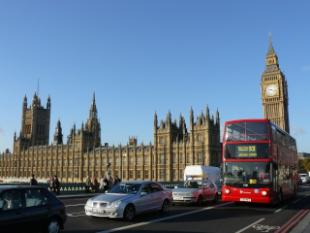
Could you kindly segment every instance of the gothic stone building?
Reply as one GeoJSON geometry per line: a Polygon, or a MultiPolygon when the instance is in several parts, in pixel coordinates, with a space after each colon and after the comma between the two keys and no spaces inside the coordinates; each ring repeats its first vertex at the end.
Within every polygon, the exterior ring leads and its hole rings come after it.
{"type": "Polygon", "coordinates": [[[180,116],[179,122],[173,121],[169,112],[165,120],[159,122],[155,112],[154,121],[154,145],[137,144],[137,138],[130,138],[128,145],[110,146],[106,144],[101,146],[101,131],[100,124],[97,114],[97,108],[94,94],[87,121],[78,130],[74,124],[68,137],[67,144],[63,144],[63,135],[60,121],[57,122],[53,143],[49,146],[50,113],[51,109],[51,101],[49,97],[45,109],[41,104],[41,99],[35,94],[31,105],[28,107],[26,96],[23,101],[22,122],[21,131],[18,137],[14,134],[14,145],[12,154],[8,153],[4,154],[0,157],[0,177],[28,178],[33,174],[39,178],[45,179],[56,174],[64,182],[83,182],[87,176],[102,177],[108,169],[114,176],[118,176],[123,180],[142,179],[162,181],[178,181],[183,180],[183,171],[185,166],[194,164],[219,166],[221,161],[220,126],[220,119],[218,110],[215,116],[211,116],[208,107],[205,113],[201,113],[195,120],[193,110],[190,111],[190,129],[188,133],[184,117],[180,116]]]}

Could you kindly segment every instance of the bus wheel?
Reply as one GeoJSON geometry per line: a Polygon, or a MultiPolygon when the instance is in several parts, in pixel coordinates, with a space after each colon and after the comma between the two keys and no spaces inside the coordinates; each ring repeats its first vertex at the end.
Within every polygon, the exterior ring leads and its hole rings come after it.
{"type": "Polygon", "coordinates": [[[279,193],[278,191],[278,204],[281,204],[283,201],[283,194],[281,189],[279,193]]]}

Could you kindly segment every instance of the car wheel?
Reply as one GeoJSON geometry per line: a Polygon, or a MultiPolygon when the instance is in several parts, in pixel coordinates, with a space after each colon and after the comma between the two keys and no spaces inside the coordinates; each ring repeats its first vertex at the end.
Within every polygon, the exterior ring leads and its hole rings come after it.
{"type": "Polygon", "coordinates": [[[161,211],[162,213],[167,212],[169,206],[169,202],[166,198],[166,201],[165,199],[162,205],[161,211]]]}
{"type": "Polygon", "coordinates": [[[214,197],[214,198],[213,202],[216,203],[218,202],[219,198],[219,196],[217,192],[214,197]]]}
{"type": "Polygon", "coordinates": [[[133,205],[129,205],[125,208],[123,216],[125,220],[132,221],[135,217],[135,209],[133,205]]]}
{"type": "Polygon", "coordinates": [[[197,200],[197,204],[198,206],[202,206],[203,202],[203,200],[201,196],[199,196],[197,200]]]}
{"type": "Polygon", "coordinates": [[[61,225],[60,227],[60,223],[57,219],[54,219],[50,220],[50,221],[47,227],[47,233],[59,233],[60,231],[61,225]]]}

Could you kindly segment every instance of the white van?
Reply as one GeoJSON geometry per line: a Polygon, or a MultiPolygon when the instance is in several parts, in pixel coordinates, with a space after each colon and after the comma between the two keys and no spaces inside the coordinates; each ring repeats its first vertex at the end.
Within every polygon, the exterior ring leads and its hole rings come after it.
{"type": "Polygon", "coordinates": [[[172,190],[173,202],[178,203],[196,203],[199,205],[206,201],[216,201],[218,198],[218,193],[219,189],[217,185],[220,183],[220,168],[216,167],[209,166],[195,165],[185,166],[184,173],[184,185],[183,185],[172,190]]]}

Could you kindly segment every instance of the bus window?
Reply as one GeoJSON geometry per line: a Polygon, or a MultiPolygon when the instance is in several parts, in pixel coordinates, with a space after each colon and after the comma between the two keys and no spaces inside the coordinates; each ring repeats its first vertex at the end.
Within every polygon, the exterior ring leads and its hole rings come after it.
{"type": "Polygon", "coordinates": [[[245,141],[264,140],[268,140],[268,124],[265,122],[241,122],[239,123],[235,123],[227,125],[226,130],[225,140],[228,141],[245,141]]]}

